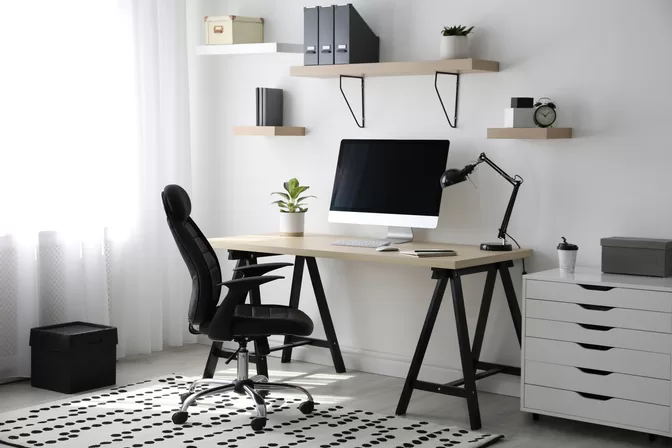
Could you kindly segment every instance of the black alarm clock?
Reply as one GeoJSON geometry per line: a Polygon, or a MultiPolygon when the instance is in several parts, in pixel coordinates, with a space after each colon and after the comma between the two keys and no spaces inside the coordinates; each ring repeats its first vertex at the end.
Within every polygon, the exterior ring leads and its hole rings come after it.
{"type": "Polygon", "coordinates": [[[540,98],[538,102],[534,104],[535,110],[533,115],[533,119],[536,126],[543,128],[551,127],[557,118],[556,107],[550,98],[544,97],[540,98]]]}

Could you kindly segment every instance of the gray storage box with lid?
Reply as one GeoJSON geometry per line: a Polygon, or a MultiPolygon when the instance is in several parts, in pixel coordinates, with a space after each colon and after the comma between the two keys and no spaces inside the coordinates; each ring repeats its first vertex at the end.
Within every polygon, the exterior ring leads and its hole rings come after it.
{"type": "Polygon", "coordinates": [[[602,272],[607,273],[636,275],[660,277],[667,277],[672,276],[672,240],[623,237],[611,237],[601,239],[602,251],[602,272]]]}

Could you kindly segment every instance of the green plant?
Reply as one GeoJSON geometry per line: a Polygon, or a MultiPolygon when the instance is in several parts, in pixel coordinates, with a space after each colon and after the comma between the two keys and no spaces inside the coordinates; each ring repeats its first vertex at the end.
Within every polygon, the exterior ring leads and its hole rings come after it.
{"type": "Polygon", "coordinates": [[[274,192],[270,195],[277,195],[282,197],[283,199],[272,202],[272,204],[277,204],[283,213],[305,213],[308,209],[303,202],[309,198],[316,198],[316,196],[309,195],[301,196],[302,193],[310,188],[307,186],[301,186],[299,182],[296,178],[293,178],[287,182],[284,182],[283,186],[286,192],[274,192]]]}
{"type": "Polygon", "coordinates": [[[443,36],[466,36],[470,34],[474,28],[474,25],[469,28],[460,25],[461,26],[446,27],[445,25],[442,33],[443,36]]]}

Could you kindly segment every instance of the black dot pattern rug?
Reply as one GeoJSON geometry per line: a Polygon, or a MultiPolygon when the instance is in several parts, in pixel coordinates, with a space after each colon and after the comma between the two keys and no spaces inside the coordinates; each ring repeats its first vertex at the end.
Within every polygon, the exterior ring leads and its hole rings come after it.
{"type": "Polygon", "coordinates": [[[267,398],[268,422],[264,431],[254,432],[248,425],[255,411],[249,398],[231,393],[206,397],[190,408],[188,421],[182,425],[172,424],[171,415],[178,410],[179,396],[193,379],[180,376],[172,376],[110,389],[0,415],[0,444],[19,447],[92,448],[149,448],[158,446],[188,448],[302,448],[388,448],[439,447],[474,448],[489,445],[504,437],[390,416],[334,405],[316,403],[314,414],[304,415],[296,408],[303,398],[292,395],[273,394],[267,398]]]}

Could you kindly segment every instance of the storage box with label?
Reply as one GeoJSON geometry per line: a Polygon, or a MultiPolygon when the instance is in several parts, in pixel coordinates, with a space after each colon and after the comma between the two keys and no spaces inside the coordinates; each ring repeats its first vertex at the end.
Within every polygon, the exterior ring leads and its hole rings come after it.
{"type": "Polygon", "coordinates": [[[607,273],[637,275],[659,277],[667,277],[672,276],[672,240],[624,237],[611,237],[601,239],[602,253],[602,272],[607,273]]]}
{"type": "Polygon", "coordinates": [[[238,16],[227,16],[205,17],[205,44],[210,45],[235,44],[264,43],[264,35],[263,31],[264,21],[262,18],[258,18],[238,16]]]}

